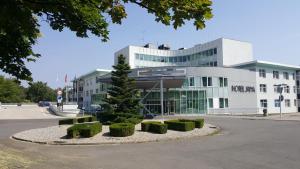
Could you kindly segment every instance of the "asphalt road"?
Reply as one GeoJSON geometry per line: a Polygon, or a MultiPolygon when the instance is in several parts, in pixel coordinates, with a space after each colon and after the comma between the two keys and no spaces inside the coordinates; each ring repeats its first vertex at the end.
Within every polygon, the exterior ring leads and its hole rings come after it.
{"type": "MultiPolygon", "coordinates": [[[[8,138],[11,135],[18,131],[57,124],[57,120],[22,120],[0,121],[0,155],[1,150],[13,155],[19,155],[23,162],[10,168],[22,168],[22,165],[29,168],[34,168],[53,169],[57,168],[64,169],[70,168],[75,169],[83,168],[84,169],[258,169],[300,169],[300,121],[286,121],[256,120],[229,118],[223,118],[209,117],[205,119],[210,123],[222,127],[222,132],[216,135],[189,139],[170,141],[147,143],[116,145],[84,146],[68,146],[42,145],[15,141],[8,138]]],[[[1,156],[0,158],[0,169],[1,167],[1,156]]]]}

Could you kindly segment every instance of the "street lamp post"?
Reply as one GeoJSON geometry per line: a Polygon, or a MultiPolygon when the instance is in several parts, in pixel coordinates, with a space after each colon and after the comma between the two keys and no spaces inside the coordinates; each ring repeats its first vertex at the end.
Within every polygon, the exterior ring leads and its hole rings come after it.
{"type": "Polygon", "coordinates": [[[277,91],[279,88],[279,98],[280,112],[280,120],[282,117],[282,104],[281,104],[284,99],[283,95],[282,95],[284,87],[288,85],[285,84],[277,84],[279,85],[275,85],[273,86],[277,87],[277,91]]]}

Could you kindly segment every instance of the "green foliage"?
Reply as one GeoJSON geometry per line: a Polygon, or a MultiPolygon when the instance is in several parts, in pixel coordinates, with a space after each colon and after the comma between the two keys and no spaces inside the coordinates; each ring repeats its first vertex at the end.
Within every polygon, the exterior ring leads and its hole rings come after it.
{"type": "Polygon", "coordinates": [[[164,123],[168,125],[168,129],[172,130],[181,131],[190,131],[194,129],[195,127],[195,123],[190,121],[186,121],[174,120],[167,120],[169,121],[164,121],[164,123]]]}
{"type": "Polygon", "coordinates": [[[32,83],[31,83],[26,92],[27,98],[29,100],[33,102],[37,102],[46,100],[47,101],[55,101],[56,99],[56,94],[55,90],[54,90],[47,85],[47,83],[44,83],[40,81],[32,83]]]}
{"type": "Polygon", "coordinates": [[[142,122],[141,125],[141,130],[146,132],[149,131],[150,125],[154,123],[159,124],[161,124],[161,122],[157,121],[145,121],[147,122],[142,122]]]}
{"type": "Polygon", "coordinates": [[[140,123],[143,119],[143,116],[127,113],[99,113],[98,115],[99,121],[105,125],[109,125],[115,123],[129,123],[136,124],[140,123]]]}
{"type": "Polygon", "coordinates": [[[77,123],[77,119],[73,118],[75,119],[63,119],[59,120],[59,125],[69,125],[77,123]]]}
{"type": "Polygon", "coordinates": [[[7,79],[2,76],[0,76],[0,102],[5,103],[19,103],[23,101],[25,97],[24,88],[19,85],[14,79],[7,79]]]}
{"type": "Polygon", "coordinates": [[[198,118],[200,119],[179,119],[179,121],[184,122],[194,122],[195,124],[195,128],[203,128],[204,124],[204,119],[202,118],[198,118]]]}
{"type": "Polygon", "coordinates": [[[53,30],[62,31],[65,27],[75,32],[78,37],[88,37],[89,33],[102,38],[102,41],[108,41],[109,35],[108,27],[109,23],[121,24],[123,19],[128,16],[125,9],[126,3],[134,4],[146,9],[148,13],[154,14],[156,21],[168,25],[172,24],[175,29],[184,25],[186,21],[193,20],[196,29],[201,29],[205,27],[205,22],[212,17],[212,0],[181,0],[179,1],[171,0],[107,0],[21,0],[3,0],[0,4],[0,69],[7,73],[11,74],[19,79],[31,80],[31,73],[24,63],[34,61],[41,56],[33,51],[32,46],[36,44],[38,38],[41,34],[39,28],[40,26],[38,20],[40,19],[47,22],[53,30]]]}
{"type": "Polygon", "coordinates": [[[91,137],[97,134],[102,131],[102,124],[97,121],[98,122],[93,122],[81,123],[75,124],[67,129],[67,137],[70,138],[87,137],[91,137]]]}
{"type": "Polygon", "coordinates": [[[135,126],[134,124],[128,123],[117,123],[113,124],[109,126],[110,134],[111,136],[118,137],[123,137],[130,136],[134,134],[135,126]]]}
{"type": "Polygon", "coordinates": [[[78,123],[93,122],[97,120],[95,116],[86,116],[84,117],[75,118],[67,119],[63,119],[59,120],[59,125],[68,125],[78,123]]]}
{"type": "Polygon", "coordinates": [[[164,124],[158,121],[148,121],[150,122],[145,122],[141,123],[141,127],[142,131],[150,132],[159,134],[163,134],[167,133],[168,125],[166,124],[164,124]]]}
{"type": "Polygon", "coordinates": [[[153,123],[150,125],[149,132],[160,134],[164,134],[167,133],[168,126],[167,124],[159,123],[161,124],[157,123],[153,123]]]}
{"type": "Polygon", "coordinates": [[[121,54],[118,58],[118,64],[112,67],[115,69],[111,74],[112,86],[108,89],[108,93],[109,97],[105,99],[105,102],[112,106],[113,110],[113,112],[118,113],[127,113],[138,114],[139,108],[140,108],[138,96],[138,91],[135,87],[135,81],[133,78],[129,78],[128,75],[131,72],[130,67],[126,62],[124,57],[121,54]]]}

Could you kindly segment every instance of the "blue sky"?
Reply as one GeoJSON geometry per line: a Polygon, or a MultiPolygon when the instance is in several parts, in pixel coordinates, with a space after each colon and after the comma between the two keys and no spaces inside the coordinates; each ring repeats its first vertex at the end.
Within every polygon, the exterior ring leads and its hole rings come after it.
{"type": "Polygon", "coordinates": [[[128,45],[142,45],[148,42],[156,44],[167,43],[174,49],[181,47],[191,47],[197,44],[213,40],[222,37],[236,39],[253,43],[255,59],[298,65],[300,64],[300,40],[300,0],[253,0],[249,1],[241,0],[213,0],[213,12],[214,16],[211,20],[207,22],[207,27],[203,30],[196,30],[192,23],[188,22],[182,27],[175,31],[172,26],[166,26],[160,23],[154,22],[154,17],[145,10],[133,5],[127,5],[128,18],[124,20],[122,25],[110,25],[110,39],[107,43],[101,42],[100,38],[93,36],[89,38],[79,38],[72,32],[66,29],[62,32],[54,31],[44,22],[41,22],[41,28],[42,36],[33,50],[43,55],[37,62],[27,64],[32,71],[34,80],[47,82],[53,88],[63,86],[65,73],[69,79],[83,74],[97,68],[110,69],[113,62],[113,56],[114,52],[128,45]]]}

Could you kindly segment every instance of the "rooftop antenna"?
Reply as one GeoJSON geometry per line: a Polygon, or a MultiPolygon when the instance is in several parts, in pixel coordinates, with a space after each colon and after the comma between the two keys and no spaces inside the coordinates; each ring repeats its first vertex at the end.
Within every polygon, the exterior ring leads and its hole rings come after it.
{"type": "Polygon", "coordinates": [[[144,35],[146,31],[144,30],[140,33],[142,33],[142,39],[141,37],[142,44],[146,44],[145,43],[144,35]]]}

